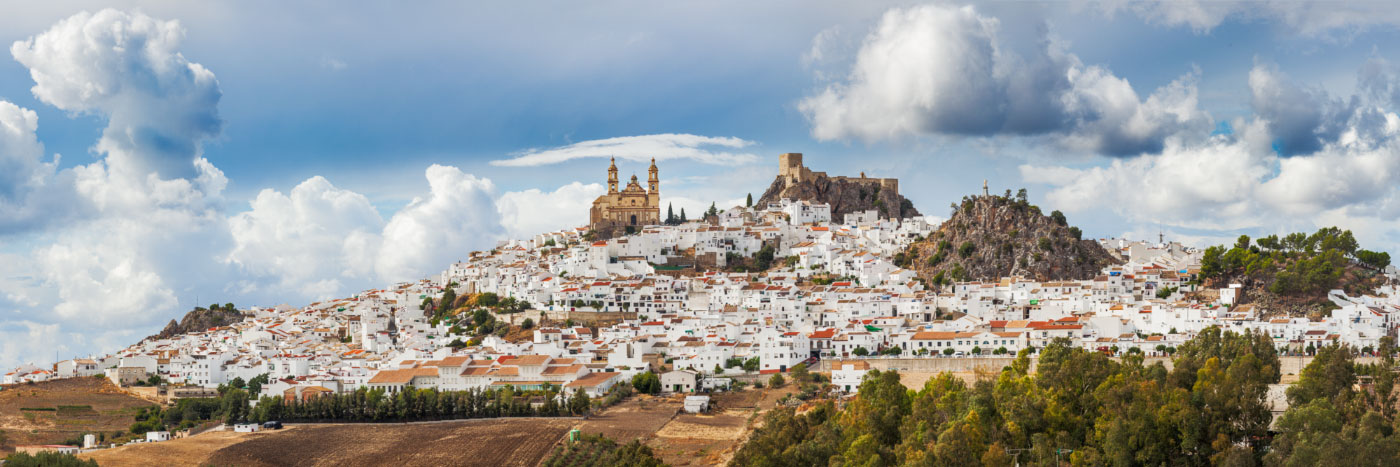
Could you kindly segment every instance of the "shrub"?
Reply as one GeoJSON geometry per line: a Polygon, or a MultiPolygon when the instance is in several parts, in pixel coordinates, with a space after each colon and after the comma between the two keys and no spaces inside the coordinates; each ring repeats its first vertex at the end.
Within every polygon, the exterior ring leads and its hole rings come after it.
{"type": "Polygon", "coordinates": [[[974,244],[970,241],[966,241],[959,246],[958,252],[960,257],[965,258],[969,257],[974,252],[976,248],[974,244]]]}

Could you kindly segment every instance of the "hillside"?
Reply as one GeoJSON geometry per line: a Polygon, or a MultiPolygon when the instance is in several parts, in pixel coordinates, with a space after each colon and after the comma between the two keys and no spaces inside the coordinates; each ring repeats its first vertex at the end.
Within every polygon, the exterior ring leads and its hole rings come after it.
{"type": "Polygon", "coordinates": [[[1373,293],[1388,280],[1381,272],[1390,264],[1389,253],[1362,250],[1351,232],[1328,226],[1312,234],[1294,233],[1281,237],[1273,235],[1252,240],[1247,236],[1241,235],[1233,246],[1211,246],[1203,252],[1200,279],[1206,287],[1226,287],[1237,282],[1244,290],[1236,304],[1254,304],[1266,310],[1291,316],[1319,317],[1334,306],[1327,297],[1330,290],[1339,289],[1351,296],[1373,293]]]}
{"type": "Polygon", "coordinates": [[[16,445],[70,443],[81,438],[84,433],[101,433],[103,439],[112,438],[115,433],[126,433],[133,420],[133,416],[139,409],[153,404],[123,391],[101,376],[60,379],[38,383],[0,387],[0,459],[16,445]]]}
{"type": "Polygon", "coordinates": [[[945,284],[966,280],[993,280],[1008,276],[1019,276],[1042,281],[1094,278],[1104,266],[1120,263],[1095,241],[1081,239],[1079,228],[1068,226],[1062,214],[1057,211],[1048,216],[1041,213],[1039,207],[1027,203],[1024,190],[1016,197],[995,195],[964,197],[961,203],[955,203],[950,217],[930,237],[915,243],[895,258],[897,264],[917,271],[920,277],[930,284],[945,284]]]}
{"type": "Polygon", "coordinates": [[[213,327],[225,326],[239,322],[243,320],[243,315],[231,303],[224,305],[214,305],[209,308],[198,307],[185,315],[179,322],[172,319],[161,332],[146,339],[162,339],[193,332],[203,331],[213,327]]]}

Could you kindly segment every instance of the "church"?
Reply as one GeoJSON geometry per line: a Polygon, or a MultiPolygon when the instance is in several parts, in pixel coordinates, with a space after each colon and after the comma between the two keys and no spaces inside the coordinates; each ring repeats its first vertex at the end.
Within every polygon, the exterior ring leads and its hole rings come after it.
{"type": "Polygon", "coordinates": [[[653,157],[648,172],[648,189],[640,187],[637,176],[633,175],[629,184],[619,192],[618,185],[618,169],[613,159],[608,169],[608,193],[594,200],[590,213],[590,228],[598,240],[636,232],[644,226],[660,224],[660,202],[658,170],[653,157]]]}

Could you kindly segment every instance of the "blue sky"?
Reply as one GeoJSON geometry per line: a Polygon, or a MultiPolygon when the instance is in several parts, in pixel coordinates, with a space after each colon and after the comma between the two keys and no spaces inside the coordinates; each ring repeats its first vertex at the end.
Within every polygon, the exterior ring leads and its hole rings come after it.
{"type": "Polygon", "coordinates": [[[586,201],[601,190],[606,153],[633,154],[619,163],[624,173],[644,173],[648,154],[659,157],[666,201],[693,210],[763,192],[781,152],[802,152],[816,170],[901,177],[901,189],[926,215],[946,215],[946,206],[990,178],[994,190],[1027,187],[1034,203],[1064,211],[1092,237],[1167,235],[1198,246],[1235,237],[1337,225],[1355,230],[1365,246],[1400,254],[1396,103],[1395,47],[1400,13],[1382,3],[1230,2],[710,2],[677,6],[637,2],[460,3],[284,2],[9,2],[0,21],[0,44],[14,44],[0,66],[0,121],[13,129],[0,138],[0,191],[0,367],[106,351],[137,341],[200,301],[294,305],[439,271],[454,259],[501,239],[584,222],[586,201]],[[521,166],[531,157],[563,161],[521,166]],[[1235,131],[1211,135],[1223,122],[1235,131]],[[1297,150],[1278,155],[1280,141],[1297,150]]]}

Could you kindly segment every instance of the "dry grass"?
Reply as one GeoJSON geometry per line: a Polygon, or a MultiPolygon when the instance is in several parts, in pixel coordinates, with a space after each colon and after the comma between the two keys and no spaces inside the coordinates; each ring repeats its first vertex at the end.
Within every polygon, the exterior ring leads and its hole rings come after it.
{"type": "Polygon", "coordinates": [[[6,386],[0,393],[0,430],[5,431],[8,445],[55,443],[71,438],[79,438],[86,433],[105,433],[110,436],[117,431],[126,431],[132,422],[136,408],[155,405],[124,392],[104,378],[85,377],[62,379],[40,383],[6,386]],[[26,411],[22,408],[41,408],[56,409],[51,411],[26,411]],[[59,410],[59,406],[87,406],[91,409],[69,407],[59,410]]]}
{"type": "Polygon", "coordinates": [[[176,439],[167,442],[134,444],[82,454],[78,457],[96,460],[99,465],[106,467],[134,467],[154,465],[173,466],[195,466],[206,465],[210,454],[218,450],[247,440],[253,437],[274,435],[271,433],[237,433],[230,430],[207,432],[193,437],[176,439]]]}

